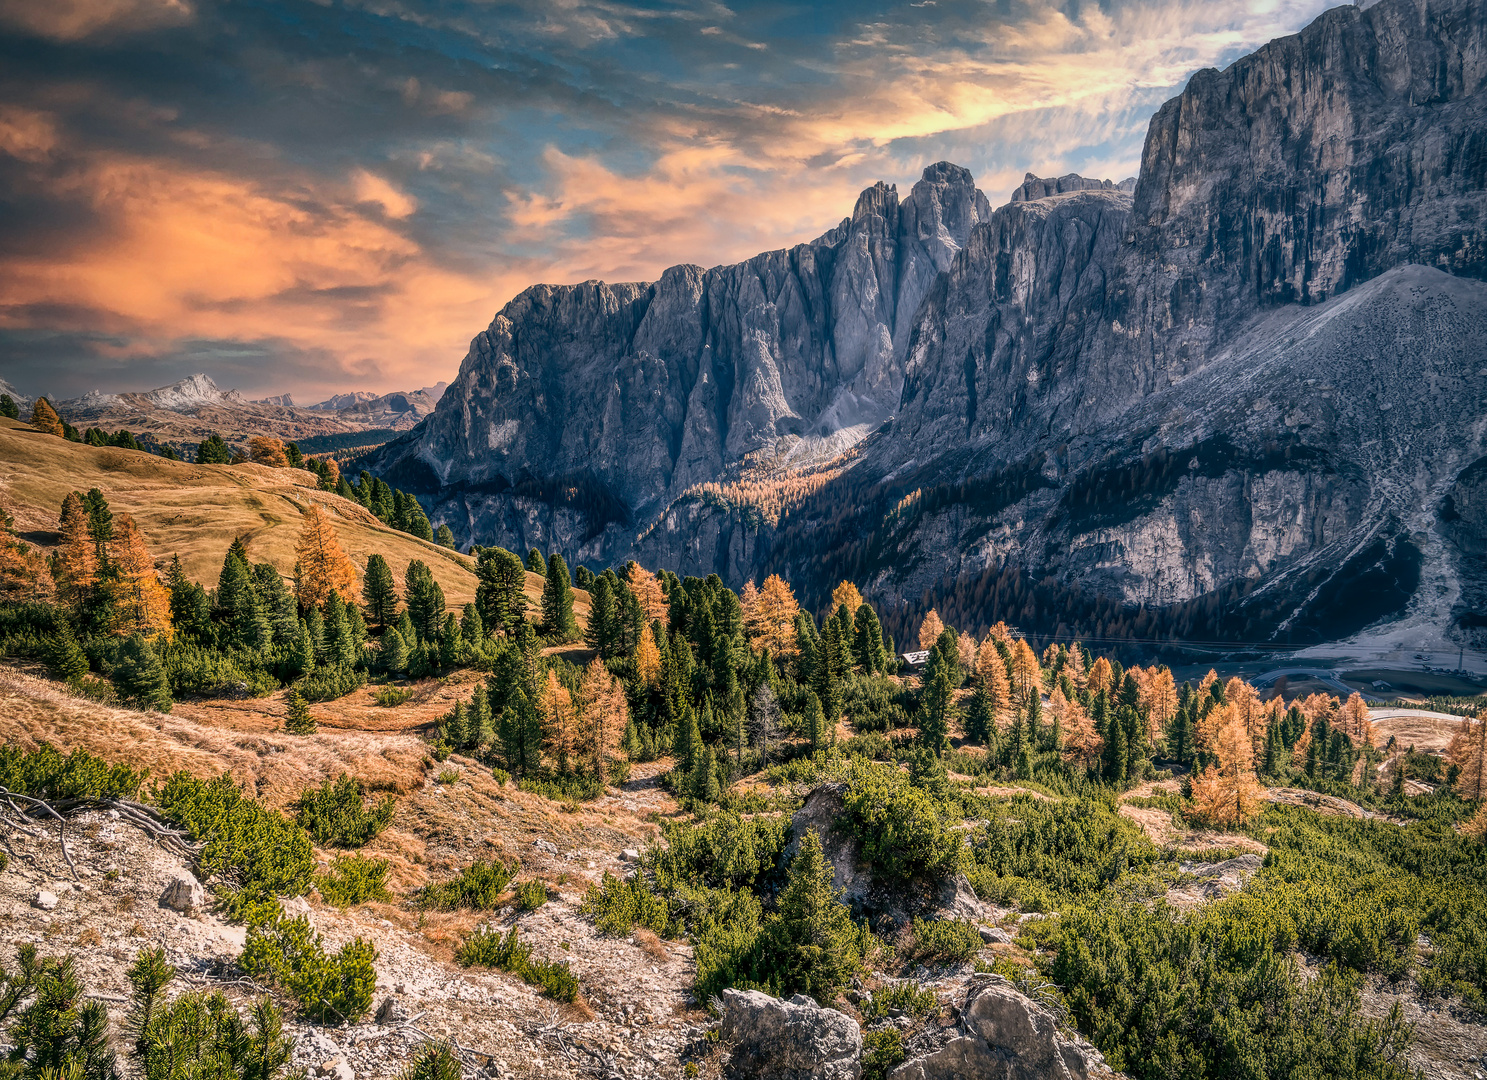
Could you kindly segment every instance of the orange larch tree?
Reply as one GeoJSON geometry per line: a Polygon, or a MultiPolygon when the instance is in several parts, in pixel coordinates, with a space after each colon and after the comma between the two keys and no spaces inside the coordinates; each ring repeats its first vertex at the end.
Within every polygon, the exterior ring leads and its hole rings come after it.
{"type": "Polygon", "coordinates": [[[660,653],[652,631],[651,625],[647,623],[643,628],[636,648],[635,657],[637,671],[647,686],[654,687],[659,685],[662,669],[660,653]]]}
{"type": "Polygon", "coordinates": [[[855,617],[857,610],[863,603],[863,598],[860,592],[854,584],[844,580],[832,591],[831,613],[835,613],[838,608],[845,604],[849,612],[855,617]]]}
{"type": "Polygon", "coordinates": [[[1032,696],[1040,692],[1042,671],[1035,653],[1023,638],[1019,638],[1012,647],[1012,681],[1013,689],[1024,702],[1031,700],[1032,696]]]}
{"type": "Polygon", "coordinates": [[[944,628],[944,625],[936,610],[932,609],[923,617],[918,633],[919,649],[927,651],[932,647],[944,628]]]}
{"type": "Polygon", "coordinates": [[[31,424],[36,430],[49,434],[60,436],[64,436],[64,428],[60,418],[45,397],[39,397],[34,404],[31,420],[31,424]]]}
{"type": "Polygon", "coordinates": [[[963,672],[970,672],[975,669],[978,656],[977,646],[973,636],[969,633],[957,635],[957,660],[963,672]]]}
{"type": "Polygon", "coordinates": [[[1337,713],[1337,725],[1348,737],[1355,747],[1373,746],[1375,742],[1375,728],[1369,716],[1368,706],[1356,691],[1342,704],[1337,713]]]}
{"type": "Polygon", "coordinates": [[[53,574],[64,602],[81,603],[96,582],[98,568],[96,548],[88,528],[88,516],[79,494],[73,491],[64,498],[59,521],[62,543],[53,557],[53,574]]]}
{"type": "Polygon", "coordinates": [[[286,468],[289,464],[285,445],[282,440],[271,436],[257,435],[249,439],[249,454],[252,462],[276,468],[286,468]]]}
{"type": "Polygon", "coordinates": [[[630,563],[627,574],[627,584],[635,596],[639,607],[648,623],[659,619],[665,622],[669,617],[669,607],[658,577],[637,563],[630,563]]]}
{"type": "Polygon", "coordinates": [[[1106,657],[1100,656],[1090,668],[1086,682],[1089,690],[1096,694],[1102,691],[1109,692],[1113,683],[1113,668],[1106,657]]]}
{"type": "Polygon", "coordinates": [[[572,768],[582,751],[582,742],[577,712],[567,689],[562,685],[554,671],[549,670],[538,694],[536,705],[542,721],[544,747],[562,771],[572,768]]]}
{"type": "Polygon", "coordinates": [[[579,689],[580,750],[590,759],[594,775],[602,779],[608,776],[610,764],[620,757],[620,747],[628,717],[626,699],[623,689],[597,657],[587,667],[579,689]]]}
{"type": "Polygon", "coordinates": [[[1456,783],[1458,793],[1464,798],[1478,800],[1487,798],[1487,721],[1463,718],[1459,730],[1453,737],[1447,749],[1448,758],[1459,770],[1456,783]]]}
{"type": "Polygon", "coordinates": [[[0,506],[0,601],[17,603],[30,602],[49,602],[55,594],[53,577],[45,559],[32,547],[16,538],[13,533],[13,518],[0,506]]]}
{"type": "Polygon", "coordinates": [[[1178,705],[1178,698],[1172,673],[1169,667],[1148,670],[1141,685],[1143,706],[1147,709],[1148,721],[1148,740],[1151,745],[1158,744],[1168,724],[1175,718],[1178,705]]]}
{"type": "Polygon", "coordinates": [[[357,595],[357,573],[354,565],[342,547],[332,522],[317,503],[311,502],[306,509],[296,552],[296,594],[300,607],[307,610],[321,608],[333,590],[344,599],[357,595]]]}
{"type": "Polygon", "coordinates": [[[109,556],[114,576],[110,584],[114,603],[114,620],[110,630],[116,635],[127,636],[138,633],[146,637],[162,636],[168,640],[172,632],[169,591],[161,583],[143,537],[131,516],[122,512],[114,516],[114,535],[109,544],[109,556]]]}
{"type": "Polygon", "coordinates": [[[1065,759],[1072,763],[1077,763],[1087,769],[1099,759],[1104,747],[1104,741],[1095,728],[1090,714],[1078,701],[1066,698],[1060,687],[1056,686],[1050,696],[1050,712],[1058,718],[1062,733],[1065,759]]]}
{"type": "Polygon", "coordinates": [[[1076,690],[1086,687],[1087,673],[1084,652],[1079,643],[1075,642],[1069,646],[1069,657],[1065,670],[1076,690]]]}
{"type": "Polygon", "coordinates": [[[775,658],[791,656],[797,652],[796,636],[794,622],[800,608],[788,584],[778,575],[771,575],[757,591],[747,597],[747,607],[741,597],[745,630],[755,647],[767,647],[775,658]]]}
{"type": "Polygon", "coordinates": [[[1263,790],[1255,778],[1249,732],[1231,703],[1214,712],[1223,714],[1225,721],[1212,736],[1210,750],[1217,758],[1217,765],[1211,765],[1192,783],[1192,794],[1195,817],[1214,826],[1230,827],[1250,821],[1259,811],[1263,797],[1263,790]]]}

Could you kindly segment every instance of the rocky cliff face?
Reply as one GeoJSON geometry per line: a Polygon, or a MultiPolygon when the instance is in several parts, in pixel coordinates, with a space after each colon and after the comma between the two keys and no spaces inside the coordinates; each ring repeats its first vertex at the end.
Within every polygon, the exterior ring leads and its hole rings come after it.
{"type": "Polygon", "coordinates": [[[1029,176],[1007,205],[991,213],[963,170],[935,165],[903,204],[882,185],[864,192],[852,217],[815,243],[710,272],[679,266],[653,285],[541,287],[520,296],[479,339],[435,416],[383,459],[405,486],[416,481],[465,537],[558,546],[599,563],[628,556],[734,580],[782,569],[813,593],[846,576],[866,583],[892,619],[937,601],[966,626],[1002,616],[1029,624],[1117,626],[1302,642],[1350,634],[1381,620],[1449,636],[1471,630],[1483,543],[1477,503],[1487,387],[1481,380],[1487,259],[1487,0],[1386,0],[1369,8],[1341,7],[1221,71],[1202,71],[1152,119],[1137,185],[1029,176]],[[722,500],[683,494],[748,459],[807,464],[854,445],[856,463],[773,528],[722,500]]]}

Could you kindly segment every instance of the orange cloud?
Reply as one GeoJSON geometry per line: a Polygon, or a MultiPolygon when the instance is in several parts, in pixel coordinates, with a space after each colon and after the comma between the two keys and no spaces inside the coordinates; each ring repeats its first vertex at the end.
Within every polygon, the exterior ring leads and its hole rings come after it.
{"type": "Polygon", "coordinates": [[[194,8],[185,0],[39,0],[0,0],[0,23],[8,24],[42,37],[65,42],[83,39],[104,28],[116,32],[127,32],[183,23],[194,17],[194,8]]]}

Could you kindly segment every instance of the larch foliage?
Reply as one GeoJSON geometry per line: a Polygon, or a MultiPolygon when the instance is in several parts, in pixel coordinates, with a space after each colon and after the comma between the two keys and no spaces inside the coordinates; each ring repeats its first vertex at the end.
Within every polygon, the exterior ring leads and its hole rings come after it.
{"type": "Polygon", "coordinates": [[[1473,837],[1480,841],[1487,842],[1487,803],[1484,803],[1472,818],[1461,826],[1461,831],[1464,836],[1473,837]]]}
{"type": "Polygon", "coordinates": [[[49,602],[55,595],[54,581],[47,563],[36,550],[13,535],[13,518],[0,506],[0,602],[49,602]]]}
{"type": "Polygon", "coordinates": [[[1084,652],[1079,643],[1075,642],[1069,646],[1069,657],[1064,670],[1075,689],[1082,689],[1086,687],[1088,673],[1087,672],[1084,652]]]}
{"type": "Polygon", "coordinates": [[[122,513],[115,517],[114,535],[110,545],[110,558],[115,570],[114,591],[114,623],[111,629],[114,634],[125,637],[137,633],[147,638],[162,636],[168,641],[171,635],[170,594],[160,580],[141,533],[130,515],[122,513]]]}
{"type": "Polygon", "coordinates": [[[998,718],[1011,702],[1011,687],[1007,676],[1005,664],[996,648],[995,639],[989,635],[978,651],[976,669],[977,676],[988,699],[993,717],[998,718]]]}
{"type": "Polygon", "coordinates": [[[580,749],[590,758],[595,776],[607,777],[609,765],[620,756],[620,745],[628,719],[626,699],[622,688],[600,659],[596,658],[586,668],[579,690],[580,749]]]}
{"type": "Polygon", "coordinates": [[[920,625],[918,633],[918,641],[920,649],[926,651],[932,648],[945,626],[937,612],[932,608],[924,617],[920,625]]]}
{"type": "Polygon", "coordinates": [[[538,694],[536,705],[542,721],[544,747],[561,769],[570,769],[581,750],[580,728],[577,713],[568,690],[560,682],[555,671],[549,670],[538,694]]]}
{"type": "Polygon", "coordinates": [[[1113,671],[1108,659],[1102,656],[1098,658],[1090,668],[1086,683],[1087,687],[1092,693],[1109,692],[1113,683],[1113,671]]]}
{"type": "Polygon", "coordinates": [[[974,638],[970,633],[958,635],[957,642],[957,660],[962,671],[969,672],[975,669],[978,658],[978,650],[974,638]]]}
{"type": "Polygon", "coordinates": [[[1033,696],[1039,693],[1042,672],[1036,655],[1024,639],[1018,638],[1012,649],[1012,681],[1014,690],[1025,701],[1031,700],[1033,696]]]}
{"type": "Polygon", "coordinates": [[[1141,690],[1141,703],[1146,711],[1148,727],[1147,737],[1150,744],[1155,745],[1162,737],[1168,725],[1175,718],[1178,705],[1178,698],[1174,679],[1170,668],[1162,667],[1147,670],[1138,682],[1141,690]]]}
{"type": "Polygon", "coordinates": [[[1201,707],[1204,699],[1200,699],[1200,710],[1194,725],[1193,740],[1196,749],[1211,754],[1216,752],[1218,733],[1234,723],[1248,735],[1234,702],[1230,701],[1221,705],[1214,703],[1209,699],[1205,710],[1201,707]]]}
{"type": "Polygon", "coordinates": [[[64,435],[64,429],[59,416],[47,400],[43,397],[39,397],[34,404],[30,423],[36,430],[59,437],[64,435]]]}
{"type": "Polygon", "coordinates": [[[669,607],[659,580],[655,574],[632,562],[627,569],[626,583],[634,594],[647,623],[659,619],[665,621],[669,616],[669,607]]]}
{"type": "Polygon", "coordinates": [[[333,591],[345,597],[355,595],[357,590],[357,575],[355,567],[344,550],[331,520],[316,503],[311,502],[306,510],[296,551],[296,595],[301,608],[316,609],[322,607],[333,591]]]}
{"type": "Polygon", "coordinates": [[[1371,746],[1375,744],[1374,726],[1369,716],[1368,707],[1359,694],[1354,692],[1342,705],[1338,712],[1337,724],[1356,747],[1371,746]]]}
{"type": "Polygon", "coordinates": [[[661,656],[650,625],[645,625],[642,630],[635,652],[635,660],[638,673],[647,686],[654,687],[659,684],[662,670],[661,656]]]}
{"type": "Polygon", "coordinates": [[[1066,760],[1088,768],[1099,761],[1104,747],[1104,741],[1095,728],[1089,712],[1076,700],[1071,700],[1063,694],[1061,687],[1055,686],[1051,694],[1049,711],[1057,721],[1061,729],[1066,760]]]}
{"type": "Polygon", "coordinates": [[[275,468],[288,468],[289,462],[284,441],[271,436],[257,435],[249,439],[249,457],[252,462],[275,468]]]}
{"type": "Polygon", "coordinates": [[[83,599],[96,580],[98,570],[96,548],[89,532],[89,520],[80,495],[75,491],[68,494],[63,501],[59,521],[62,542],[53,562],[56,584],[65,601],[75,603],[83,599]]]}
{"type": "Polygon", "coordinates": [[[1210,695],[1212,685],[1218,681],[1218,676],[1215,670],[1210,669],[1200,682],[1197,692],[1200,697],[1210,695]]]}
{"type": "Polygon", "coordinates": [[[842,605],[846,605],[848,611],[855,613],[863,603],[863,598],[860,592],[854,584],[844,580],[832,592],[831,610],[836,612],[842,605]]]}
{"type": "Polygon", "coordinates": [[[747,586],[740,600],[745,630],[753,645],[769,649],[772,656],[779,658],[794,655],[798,649],[795,622],[799,606],[789,585],[778,575],[771,575],[758,590],[750,590],[747,586]]]}
{"type": "Polygon", "coordinates": [[[1265,714],[1254,687],[1248,682],[1236,676],[1225,682],[1224,692],[1225,700],[1234,706],[1237,717],[1250,738],[1252,754],[1257,756],[1262,753],[1266,734],[1263,724],[1265,714]]]}
{"type": "Polygon", "coordinates": [[[1226,722],[1213,734],[1211,749],[1218,762],[1208,767],[1192,784],[1192,797],[1195,817],[1215,826],[1230,827],[1242,824],[1254,818],[1261,807],[1263,791],[1254,774],[1250,737],[1235,706],[1231,703],[1214,711],[1223,713],[1226,722]]]}
{"type": "Polygon", "coordinates": [[[1487,721],[1463,718],[1460,728],[1449,744],[1447,752],[1448,758],[1459,770],[1456,785],[1458,793],[1464,798],[1478,800],[1487,798],[1487,721]]]}

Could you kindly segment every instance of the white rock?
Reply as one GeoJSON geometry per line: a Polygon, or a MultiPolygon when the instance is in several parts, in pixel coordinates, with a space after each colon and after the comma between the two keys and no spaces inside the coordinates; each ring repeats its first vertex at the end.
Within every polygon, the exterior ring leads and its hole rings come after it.
{"type": "Polygon", "coordinates": [[[634,863],[639,861],[640,857],[639,851],[635,849],[624,849],[621,854],[622,861],[629,863],[634,863]]]}
{"type": "Polygon", "coordinates": [[[160,898],[160,905],[188,915],[206,907],[207,895],[203,885],[186,869],[178,869],[166,887],[160,898]]]}
{"type": "Polygon", "coordinates": [[[32,902],[32,906],[44,911],[50,911],[56,908],[58,901],[56,894],[48,890],[39,890],[32,902]]]}

